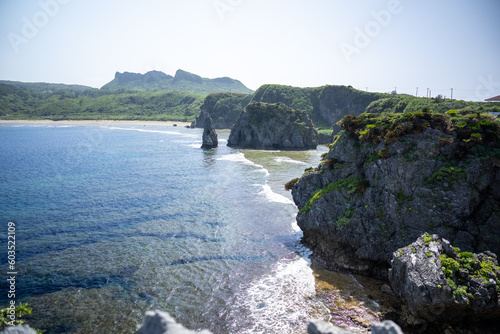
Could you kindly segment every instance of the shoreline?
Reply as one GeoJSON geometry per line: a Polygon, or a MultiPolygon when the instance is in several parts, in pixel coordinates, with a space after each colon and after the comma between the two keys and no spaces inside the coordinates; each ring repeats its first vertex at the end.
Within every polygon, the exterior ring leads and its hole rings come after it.
{"type": "Polygon", "coordinates": [[[141,125],[167,125],[172,126],[175,124],[182,127],[188,126],[192,123],[185,122],[165,121],[151,121],[129,120],[63,120],[59,121],[47,120],[0,120],[0,124],[50,124],[54,125],[58,124],[63,125],[101,125],[118,124],[141,125]]]}

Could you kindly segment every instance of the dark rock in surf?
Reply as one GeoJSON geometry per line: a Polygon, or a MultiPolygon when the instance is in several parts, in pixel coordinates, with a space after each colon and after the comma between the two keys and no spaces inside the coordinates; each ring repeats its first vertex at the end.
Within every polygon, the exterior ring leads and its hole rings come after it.
{"type": "Polygon", "coordinates": [[[306,112],[293,109],[281,103],[274,104],[255,102],[248,105],[244,108],[231,130],[231,133],[228,140],[228,146],[234,147],[258,149],[271,149],[300,150],[315,149],[318,143],[318,134],[311,120],[306,112]]]}
{"type": "Polygon", "coordinates": [[[201,148],[206,149],[212,149],[217,147],[218,145],[218,137],[215,130],[212,120],[209,116],[205,116],[204,126],[204,130],[202,138],[203,143],[201,148]]]}

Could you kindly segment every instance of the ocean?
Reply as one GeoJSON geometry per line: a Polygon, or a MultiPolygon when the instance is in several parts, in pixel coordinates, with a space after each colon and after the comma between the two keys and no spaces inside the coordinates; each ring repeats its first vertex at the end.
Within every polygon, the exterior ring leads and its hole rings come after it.
{"type": "MultiPolygon", "coordinates": [[[[192,329],[208,328],[215,333],[304,333],[310,318],[329,319],[328,311],[315,297],[315,280],[308,257],[310,251],[300,244],[301,232],[295,222],[296,208],[283,184],[301,175],[305,168],[317,165],[327,148],[322,146],[310,151],[272,151],[240,150],[227,147],[228,131],[219,131],[219,148],[209,151],[200,150],[202,130],[164,125],[137,125],[111,123],[94,125],[0,124],[0,221],[2,248],[6,249],[8,222],[15,223],[16,251],[16,303],[28,303],[34,313],[26,318],[31,326],[52,333],[133,333],[147,310],[166,310],[179,322],[192,329]]],[[[2,279],[0,306],[6,307],[9,302],[6,279],[2,279]]],[[[0,256],[1,274],[7,277],[7,250],[0,256]]]]}

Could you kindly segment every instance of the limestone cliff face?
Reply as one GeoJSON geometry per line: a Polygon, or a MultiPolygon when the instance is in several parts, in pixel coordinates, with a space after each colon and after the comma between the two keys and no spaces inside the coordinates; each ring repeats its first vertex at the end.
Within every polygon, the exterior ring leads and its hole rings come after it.
{"type": "Polygon", "coordinates": [[[315,149],[317,145],[317,132],[311,120],[308,116],[306,112],[293,109],[281,103],[274,104],[262,103],[251,103],[246,106],[233,126],[228,141],[228,146],[244,148],[263,149],[286,149],[290,150],[299,149],[315,149]]]}
{"type": "Polygon", "coordinates": [[[434,115],[428,112],[395,114],[348,116],[341,123],[344,130],[316,170],[309,170],[291,185],[294,201],[300,210],[297,216],[298,225],[304,231],[303,242],[312,249],[315,257],[331,269],[342,269],[387,278],[387,271],[394,251],[411,243],[425,232],[435,233],[467,251],[490,250],[498,253],[500,249],[500,127],[498,122],[485,115],[468,114],[465,110],[464,115],[434,115]]]}
{"type": "Polygon", "coordinates": [[[205,99],[202,106],[200,107],[201,113],[196,119],[196,127],[204,127],[204,120],[206,116],[211,117],[214,123],[214,127],[217,129],[229,129],[233,126],[244,107],[250,102],[252,95],[246,94],[225,92],[223,93],[210,93],[205,99]]]}
{"type": "MultiPolygon", "coordinates": [[[[340,127],[334,124],[346,115],[351,114],[360,115],[370,103],[388,95],[387,94],[363,92],[348,86],[327,86],[311,88],[303,88],[280,85],[271,85],[267,84],[261,86],[254,94],[214,93],[208,95],[201,109],[201,114],[196,123],[196,127],[203,127],[204,113],[208,113],[213,120],[216,128],[231,128],[243,108],[250,102],[275,103],[282,103],[292,108],[306,111],[309,115],[316,127],[329,128],[333,127],[334,134],[338,132],[340,127]]],[[[329,138],[324,138],[324,142],[329,142],[329,138]]]]}

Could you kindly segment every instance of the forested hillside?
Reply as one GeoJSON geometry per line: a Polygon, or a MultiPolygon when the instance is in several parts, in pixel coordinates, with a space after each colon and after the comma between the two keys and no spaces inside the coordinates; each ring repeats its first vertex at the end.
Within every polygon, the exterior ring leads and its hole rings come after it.
{"type": "Polygon", "coordinates": [[[193,94],[182,92],[171,92],[159,91],[155,92],[131,90],[110,90],[88,89],[84,91],[71,91],[63,89],[56,91],[44,91],[22,88],[8,84],[0,84],[0,119],[29,119],[74,120],[91,119],[138,120],[179,121],[192,122],[199,113],[199,109],[205,97],[204,95],[193,94]]]}

